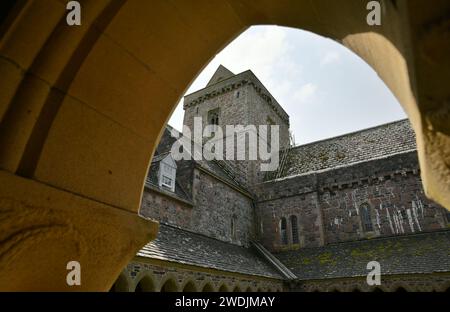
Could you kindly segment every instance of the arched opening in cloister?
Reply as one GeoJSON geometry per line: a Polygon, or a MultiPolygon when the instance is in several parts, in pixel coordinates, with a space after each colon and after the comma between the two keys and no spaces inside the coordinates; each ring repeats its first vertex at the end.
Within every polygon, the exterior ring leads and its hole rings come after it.
{"type": "Polygon", "coordinates": [[[5,242],[15,234],[17,228],[33,237],[15,244],[13,250],[4,255],[0,272],[0,290],[71,290],[61,276],[65,276],[66,259],[75,256],[87,268],[81,288],[85,290],[109,290],[124,267],[142,246],[156,236],[158,226],[137,216],[147,168],[161,132],[177,102],[194,78],[211,58],[229,42],[251,25],[274,24],[308,30],[340,41],[367,61],[387,84],[406,110],[416,132],[422,173],[426,192],[444,206],[450,207],[448,176],[445,156],[449,147],[448,114],[437,114],[446,109],[448,72],[443,57],[429,51],[448,51],[442,40],[415,40],[424,25],[404,23],[410,17],[426,23],[448,8],[443,4],[432,11],[423,9],[422,4],[412,6],[405,0],[395,6],[388,0],[383,14],[395,21],[373,29],[366,22],[367,9],[358,1],[350,1],[344,5],[326,1],[293,1],[286,3],[273,2],[260,4],[251,1],[184,4],[159,1],[150,3],[139,1],[87,2],[84,8],[88,13],[82,27],[70,29],[65,22],[65,6],[60,0],[48,1],[21,1],[3,15],[0,43],[2,92],[0,96],[0,177],[2,188],[0,196],[8,199],[1,205],[11,213],[0,222],[4,235],[0,239],[5,242]],[[37,238],[32,230],[41,227],[46,234],[37,238]],[[186,30],[185,22],[192,26],[186,30]],[[342,16],[350,17],[343,22],[342,16]]]}

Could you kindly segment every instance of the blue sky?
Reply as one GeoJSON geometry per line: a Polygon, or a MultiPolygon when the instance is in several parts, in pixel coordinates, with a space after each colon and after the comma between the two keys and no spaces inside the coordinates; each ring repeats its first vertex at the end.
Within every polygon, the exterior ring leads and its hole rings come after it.
{"type": "MultiPolygon", "coordinates": [[[[373,69],[355,54],[337,42],[308,32],[290,28],[271,26],[254,26],[243,33],[218,54],[199,75],[189,88],[186,95],[204,87],[218,66],[222,64],[236,74],[246,70],[251,69],[286,111],[290,116],[291,129],[295,137],[296,144],[303,144],[406,118],[405,113],[398,102],[373,69]]],[[[181,131],[183,118],[183,112],[181,101],[168,123],[181,131]]]]}

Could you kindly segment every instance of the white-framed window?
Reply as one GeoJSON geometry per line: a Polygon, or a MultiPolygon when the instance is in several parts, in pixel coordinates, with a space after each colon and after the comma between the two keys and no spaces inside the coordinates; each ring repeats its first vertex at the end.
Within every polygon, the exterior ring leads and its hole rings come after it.
{"type": "Polygon", "coordinates": [[[173,192],[175,191],[176,166],[176,164],[172,157],[168,155],[163,159],[162,159],[160,163],[159,174],[159,186],[168,189],[173,192]]]}
{"type": "Polygon", "coordinates": [[[167,176],[163,175],[162,178],[162,185],[167,187],[172,188],[173,184],[173,182],[172,178],[171,178],[167,176]]]}

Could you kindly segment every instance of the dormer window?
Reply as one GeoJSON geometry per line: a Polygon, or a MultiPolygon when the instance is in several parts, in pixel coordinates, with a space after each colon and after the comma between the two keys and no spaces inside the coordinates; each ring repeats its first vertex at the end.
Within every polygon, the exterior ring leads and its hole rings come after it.
{"type": "Polygon", "coordinates": [[[165,158],[161,160],[160,164],[159,173],[159,186],[165,189],[167,189],[173,192],[175,191],[176,166],[176,164],[172,157],[171,158],[170,154],[165,157],[165,158]]]}
{"type": "Polygon", "coordinates": [[[173,188],[173,179],[165,175],[163,175],[162,178],[162,183],[161,181],[162,186],[165,186],[171,189],[173,188]]]}

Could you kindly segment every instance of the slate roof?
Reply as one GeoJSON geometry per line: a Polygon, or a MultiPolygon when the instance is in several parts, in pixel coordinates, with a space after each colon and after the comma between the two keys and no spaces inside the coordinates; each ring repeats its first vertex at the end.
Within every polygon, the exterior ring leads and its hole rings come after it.
{"type": "Polygon", "coordinates": [[[266,179],[271,179],[277,176],[279,178],[297,175],[356,163],[370,160],[416,149],[415,134],[411,127],[408,118],[394,122],[336,137],[291,148],[288,152],[285,164],[280,168],[281,172],[277,175],[269,175],[266,179]]]}
{"type": "MultiPolygon", "coordinates": [[[[157,163],[165,157],[170,151],[172,144],[177,140],[171,136],[170,131],[178,131],[169,125],[167,125],[164,131],[163,136],[164,143],[160,142],[154,156],[153,155],[151,166],[147,178],[147,182],[152,184],[159,188],[156,175],[157,169],[157,163]]],[[[181,162],[191,162],[196,164],[200,167],[220,178],[237,188],[241,189],[243,191],[248,192],[248,190],[232,176],[227,172],[219,165],[220,161],[208,161],[204,159],[200,160],[194,160],[192,156],[190,160],[184,160],[176,161],[177,165],[181,162]]]]}
{"type": "Polygon", "coordinates": [[[146,245],[136,254],[138,256],[185,264],[231,272],[267,277],[271,278],[282,279],[281,275],[265,260],[259,257],[255,250],[220,241],[209,237],[173,227],[161,223],[157,238],[146,245]]]}
{"type": "Polygon", "coordinates": [[[301,280],[334,278],[367,276],[368,271],[366,267],[367,263],[374,260],[379,261],[382,275],[445,272],[450,272],[450,229],[445,231],[365,240],[340,243],[314,248],[307,248],[294,251],[279,252],[274,255],[301,280]]]}
{"type": "Polygon", "coordinates": [[[164,187],[160,187],[158,181],[158,174],[159,162],[166,157],[170,153],[166,152],[154,156],[147,176],[145,182],[146,186],[154,189],[164,193],[172,197],[178,198],[188,203],[192,204],[192,199],[190,195],[186,192],[177,180],[175,180],[175,192],[171,192],[170,190],[165,190],[164,187]]]}

